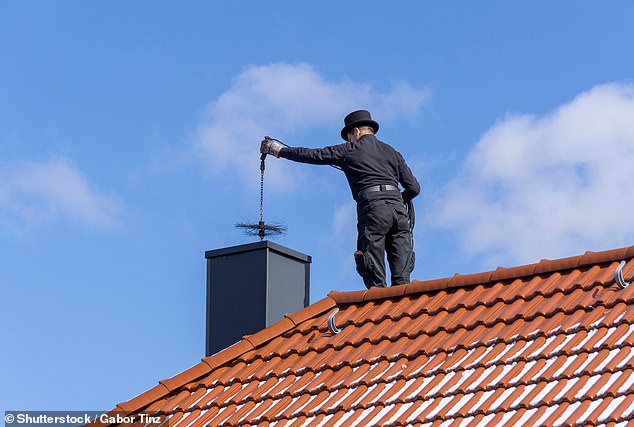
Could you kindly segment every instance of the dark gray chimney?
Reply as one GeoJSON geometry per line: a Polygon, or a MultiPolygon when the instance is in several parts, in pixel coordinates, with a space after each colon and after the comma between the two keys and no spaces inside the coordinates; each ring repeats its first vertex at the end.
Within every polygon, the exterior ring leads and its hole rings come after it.
{"type": "Polygon", "coordinates": [[[206,337],[206,356],[209,356],[237,342],[245,335],[254,333],[283,319],[284,314],[295,312],[309,305],[309,281],[311,257],[269,241],[263,241],[255,243],[208,251],[204,254],[207,260],[207,314],[206,337]]]}

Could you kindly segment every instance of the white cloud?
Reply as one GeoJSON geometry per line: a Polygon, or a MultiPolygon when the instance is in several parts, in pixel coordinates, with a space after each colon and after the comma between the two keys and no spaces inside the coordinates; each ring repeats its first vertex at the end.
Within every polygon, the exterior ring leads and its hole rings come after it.
{"type": "MultiPolygon", "coordinates": [[[[379,92],[370,85],[349,80],[329,81],[307,64],[276,63],[262,66],[250,66],[234,79],[232,86],[209,105],[207,121],[199,126],[196,139],[196,147],[200,157],[216,177],[221,177],[229,186],[238,178],[241,182],[253,185],[259,184],[259,147],[261,139],[265,135],[279,138],[292,145],[308,145],[310,130],[323,129],[332,129],[332,138],[328,141],[316,141],[315,144],[332,145],[340,142],[339,133],[345,114],[355,109],[364,108],[370,109],[374,117],[381,121],[392,120],[399,116],[412,119],[430,95],[428,89],[418,89],[399,81],[389,92],[379,92]],[[286,136],[298,136],[298,140],[285,140],[286,136]]],[[[266,169],[268,189],[279,190],[294,188],[299,180],[298,167],[289,162],[267,161],[266,169]]]]}
{"type": "MultiPolygon", "coordinates": [[[[328,247],[327,253],[333,259],[329,262],[340,267],[342,271],[349,272],[354,272],[355,270],[353,254],[356,248],[357,228],[356,203],[352,200],[334,207],[330,233],[324,236],[322,240],[324,245],[328,247]]],[[[352,277],[356,278],[356,274],[352,277]]]]}
{"type": "Polygon", "coordinates": [[[107,227],[115,225],[121,206],[117,198],[100,194],[93,190],[90,184],[78,168],[67,159],[59,157],[42,162],[28,162],[0,167],[0,219],[7,227],[17,232],[35,225],[57,220],[64,219],[90,226],[107,227]]]}
{"type": "Polygon", "coordinates": [[[332,236],[335,238],[340,239],[345,236],[349,237],[355,235],[355,234],[349,230],[356,230],[356,204],[352,201],[336,207],[333,215],[332,228],[332,236]]]}
{"type": "Polygon", "coordinates": [[[535,262],[542,258],[552,258],[579,254],[587,250],[601,250],[634,244],[634,223],[632,212],[634,193],[634,85],[612,83],[598,86],[582,94],[545,117],[522,115],[508,116],[492,127],[480,140],[469,154],[461,175],[449,184],[433,215],[439,225],[456,231],[461,238],[465,251],[500,263],[535,262]]]}

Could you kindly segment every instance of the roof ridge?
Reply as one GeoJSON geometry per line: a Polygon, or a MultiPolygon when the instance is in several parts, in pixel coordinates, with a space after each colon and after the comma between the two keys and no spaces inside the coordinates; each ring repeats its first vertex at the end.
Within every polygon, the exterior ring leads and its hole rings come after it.
{"type": "Polygon", "coordinates": [[[382,288],[374,287],[367,290],[355,291],[331,291],[328,295],[338,304],[345,304],[362,302],[373,300],[385,299],[408,295],[487,284],[493,282],[510,281],[525,277],[573,269],[593,265],[634,258],[634,246],[620,248],[598,252],[588,251],[581,255],[551,260],[543,259],[538,262],[509,268],[499,266],[494,270],[464,275],[457,273],[451,277],[421,281],[414,280],[409,284],[382,288]]]}

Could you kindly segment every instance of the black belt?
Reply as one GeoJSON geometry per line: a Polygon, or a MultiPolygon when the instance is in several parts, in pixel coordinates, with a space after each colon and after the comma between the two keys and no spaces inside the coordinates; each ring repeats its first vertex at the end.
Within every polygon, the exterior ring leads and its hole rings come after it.
{"type": "Polygon", "coordinates": [[[398,187],[393,185],[388,184],[386,185],[376,185],[368,187],[365,188],[357,193],[358,198],[363,196],[371,192],[382,191],[400,191],[398,187]]]}

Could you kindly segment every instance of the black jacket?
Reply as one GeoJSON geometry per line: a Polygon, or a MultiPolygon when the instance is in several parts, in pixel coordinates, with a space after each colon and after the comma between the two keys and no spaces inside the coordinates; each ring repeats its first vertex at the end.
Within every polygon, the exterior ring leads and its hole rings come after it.
{"type": "MultiPolygon", "coordinates": [[[[390,184],[396,186],[400,183],[404,189],[403,198],[410,201],[420,193],[420,185],[405,162],[401,154],[389,145],[380,141],[373,135],[364,135],[356,142],[342,144],[320,148],[285,147],[280,152],[280,157],[299,162],[312,164],[333,165],[341,167],[346,176],[354,199],[358,201],[358,193],[365,188],[376,185],[390,184]]],[[[400,193],[394,191],[385,191],[381,195],[372,193],[375,197],[390,198],[396,201],[402,201],[400,193]]]]}

